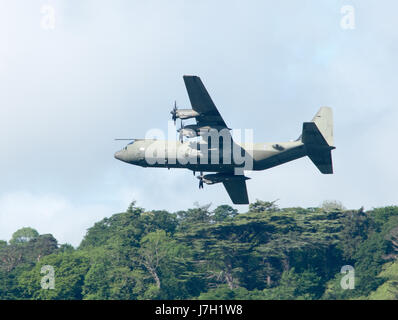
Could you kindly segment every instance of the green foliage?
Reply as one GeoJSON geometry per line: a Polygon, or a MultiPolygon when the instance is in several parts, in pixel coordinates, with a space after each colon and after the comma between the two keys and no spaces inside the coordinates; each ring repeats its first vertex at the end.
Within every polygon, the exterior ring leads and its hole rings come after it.
{"type": "Polygon", "coordinates": [[[208,224],[211,222],[211,214],[209,210],[210,205],[206,205],[202,206],[197,205],[197,207],[195,208],[189,209],[185,211],[179,211],[178,210],[177,215],[179,222],[179,231],[186,231],[188,230],[195,225],[208,224]]]}
{"type": "Polygon", "coordinates": [[[54,299],[69,300],[82,299],[82,286],[85,274],[87,273],[89,266],[89,259],[81,252],[75,252],[71,253],[63,253],[53,254],[45,257],[38,262],[32,270],[26,271],[21,274],[18,280],[19,287],[22,288],[22,297],[28,299],[36,299],[43,300],[54,299]],[[42,271],[42,267],[47,265],[53,267],[55,272],[55,289],[42,289],[41,284],[42,277],[45,275],[42,271]]]}
{"type": "Polygon", "coordinates": [[[398,206],[387,206],[389,207],[376,208],[369,212],[368,213],[372,218],[373,221],[380,227],[384,225],[390,218],[398,216],[398,206]]]}
{"type": "Polygon", "coordinates": [[[65,243],[67,244],[61,244],[59,248],[58,247],[58,252],[73,252],[75,250],[73,246],[69,244],[65,243]]]}
{"type": "Polygon", "coordinates": [[[18,241],[11,244],[0,247],[0,268],[7,272],[11,272],[19,266],[29,265],[33,265],[41,259],[41,258],[54,252],[57,250],[57,240],[51,235],[42,235],[32,238],[28,241],[18,241]]]}
{"type": "Polygon", "coordinates": [[[340,201],[334,200],[327,200],[322,203],[321,207],[323,211],[328,212],[338,211],[342,211],[346,210],[346,209],[340,201]]]}
{"type": "Polygon", "coordinates": [[[232,219],[237,216],[238,212],[238,210],[231,207],[232,206],[226,205],[220,205],[222,206],[218,206],[213,212],[213,217],[214,221],[219,222],[225,221],[231,219],[232,219]]]}
{"type": "Polygon", "coordinates": [[[354,256],[356,261],[355,266],[356,275],[358,276],[358,280],[356,286],[359,291],[366,295],[367,295],[373,290],[374,290],[381,284],[382,280],[379,278],[377,276],[381,270],[382,264],[386,261],[382,258],[386,251],[387,244],[382,234],[378,233],[374,233],[366,240],[362,244],[354,256]]]}
{"type": "Polygon", "coordinates": [[[259,290],[249,291],[245,288],[240,287],[235,289],[231,289],[226,285],[222,285],[218,287],[211,289],[205,293],[201,293],[197,300],[260,300],[264,298],[264,294],[259,290]]]}
{"type": "Polygon", "coordinates": [[[293,300],[298,299],[398,299],[398,270],[396,261],[398,254],[398,207],[377,208],[367,212],[363,210],[346,210],[338,202],[326,203],[320,208],[279,208],[272,202],[258,200],[250,205],[248,213],[238,214],[237,210],[227,205],[219,206],[210,212],[210,205],[199,206],[174,213],[163,211],[147,211],[131,203],[126,212],[115,214],[96,223],[90,228],[77,249],[68,244],[59,245],[53,235],[39,235],[34,229],[24,228],[15,232],[10,242],[0,241],[0,299],[85,299],[89,300],[118,299],[224,299],[228,300],[253,299],[293,300]],[[355,290],[344,290],[341,286],[341,267],[348,264],[355,267],[355,290]],[[53,266],[55,274],[55,289],[42,289],[41,282],[45,274],[41,273],[43,266],[53,266]]]}
{"type": "Polygon", "coordinates": [[[382,272],[377,276],[385,281],[378,287],[378,288],[369,295],[369,300],[398,300],[398,261],[394,261],[396,262],[384,264],[382,272]]]}
{"type": "Polygon", "coordinates": [[[321,296],[323,289],[321,285],[322,282],[320,277],[314,272],[310,271],[306,271],[300,274],[295,272],[294,268],[284,271],[282,274],[278,285],[272,288],[267,288],[263,290],[263,299],[272,300],[291,300],[300,299],[298,300],[307,299],[311,300],[313,299],[317,299],[321,296]]]}
{"type": "Polygon", "coordinates": [[[159,298],[167,298],[180,299],[186,297],[190,289],[186,285],[189,279],[189,271],[192,269],[190,265],[190,260],[192,260],[192,253],[188,247],[170,238],[163,229],[150,233],[141,239],[141,244],[138,253],[138,261],[150,275],[153,281],[149,292],[140,293],[144,296],[152,299],[159,298]]]}
{"type": "Polygon", "coordinates": [[[132,269],[132,263],[131,258],[127,251],[121,251],[110,245],[108,246],[95,248],[83,253],[90,258],[90,268],[85,276],[82,290],[84,299],[93,300],[102,300],[107,299],[118,300],[133,299],[137,298],[136,289],[137,282],[139,285],[142,278],[139,272],[132,269]]]}
{"type": "Polygon", "coordinates": [[[11,240],[8,242],[13,245],[25,243],[39,236],[39,233],[34,229],[29,227],[25,227],[18,230],[14,233],[13,234],[11,240]]]}
{"type": "Polygon", "coordinates": [[[276,201],[271,202],[263,201],[257,199],[256,202],[250,204],[249,207],[249,211],[254,213],[267,212],[271,212],[278,211],[278,207],[275,204],[276,201]]]}
{"type": "Polygon", "coordinates": [[[340,241],[339,245],[343,252],[344,257],[348,260],[353,260],[355,252],[359,249],[360,245],[366,240],[369,234],[372,229],[371,223],[372,223],[368,216],[361,209],[357,211],[349,211],[345,213],[341,220],[343,228],[340,234],[340,241]]]}
{"type": "Polygon", "coordinates": [[[345,275],[339,272],[331,279],[327,282],[325,290],[321,298],[324,300],[344,300],[353,298],[355,295],[355,289],[343,289],[341,285],[342,278],[345,275]]]}

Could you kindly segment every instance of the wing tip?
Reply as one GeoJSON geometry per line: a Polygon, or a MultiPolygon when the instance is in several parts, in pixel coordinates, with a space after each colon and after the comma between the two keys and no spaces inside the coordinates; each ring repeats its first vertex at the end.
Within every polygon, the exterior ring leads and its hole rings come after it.
{"type": "Polygon", "coordinates": [[[183,75],[184,80],[186,78],[200,78],[198,76],[194,75],[183,75]]]}
{"type": "Polygon", "coordinates": [[[249,203],[249,201],[233,201],[232,199],[232,203],[236,205],[248,205],[249,203]]]}

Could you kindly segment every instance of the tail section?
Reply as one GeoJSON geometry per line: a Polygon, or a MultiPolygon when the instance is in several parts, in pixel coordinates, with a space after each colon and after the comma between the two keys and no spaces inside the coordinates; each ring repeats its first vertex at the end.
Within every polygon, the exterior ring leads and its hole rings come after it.
{"type": "Polygon", "coordinates": [[[320,131],[330,147],[334,145],[333,134],[333,113],[331,108],[329,107],[321,107],[319,111],[317,113],[312,120],[317,126],[320,131]]]}
{"type": "Polygon", "coordinates": [[[332,174],[333,172],[331,150],[335,149],[333,137],[333,118],[332,109],[328,107],[322,107],[315,116],[312,121],[303,123],[303,130],[301,139],[305,146],[307,151],[307,155],[323,174],[332,174]]]}

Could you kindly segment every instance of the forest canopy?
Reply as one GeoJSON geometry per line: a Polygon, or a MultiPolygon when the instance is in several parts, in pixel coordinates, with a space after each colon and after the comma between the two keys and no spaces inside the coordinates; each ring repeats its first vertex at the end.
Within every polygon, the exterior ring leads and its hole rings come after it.
{"type": "Polygon", "coordinates": [[[211,210],[211,205],[199,206],[176,212],[144,210],[132,202],[125,212],[115,214],[96,223],[89,229],[77,249],[68,244],[61,244],[50,234],[40,234],[34,229],[27,227],[17,230],[8,241],[0,241],[0,299],[206,299],[363,299],[398,299],[398,207],[390,206],[366,211],[362,208],[350,211],[337,201],[324,202],[319,208],[279,208],[276,203],[258,200],[250,205],[248,213],[238,214],[237,210],[225,204],[211,210]],[[341,271],[344,266],[352,266],[354,288],[345,288],[342,284],[347,274],[341,271]],[[54,273],[53,287],[43,286],[43,279],[49,279],[48,265],[54,273]]]}

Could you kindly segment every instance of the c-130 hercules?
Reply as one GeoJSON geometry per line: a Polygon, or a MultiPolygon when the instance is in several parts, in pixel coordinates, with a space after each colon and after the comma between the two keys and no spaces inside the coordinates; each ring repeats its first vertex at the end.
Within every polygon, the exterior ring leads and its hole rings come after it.
{"type": "Polygon", "coordinates": [[[115,153],[115,158],[127,163],[143,167],[178,168],[186,168],[194,172],[200,172],[199,178],[199,188],[203,188],[203,183],[210,184],[223,183],[231,199],[234,204],[249,204],[246,184],[246,180],[251,178],[244,176],[244,170],[252,170],[256,171],[268,169],[293,160],[308,156],[323,174],[333,174],[331,150],[335,149],[333,139],[333,120],[332,109],[328,107],[322,107],[311,121],[303,123],[302,135],[295,141],[272,143],[238,143],[234,141],[229,129],[220,114],[199,77],[195,76],[185,76],[183,77],[192,107],[192,109],[177,109],[176,104],[171,112],[175,124],[177,118],[181,119],[180,141],[169,141],[153,139],[125,139],[134,140],[121,150],[115,153]],[[196,120],[196,124],[183,126],[182,120],[193,118],[196,120]],[[202,141],[183,140],[184,137],[190,138],[197,137],[202,137],[202,141]],[[203,172],[212,172],[204,176],[203,172]]]}

